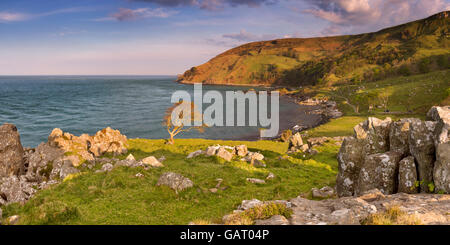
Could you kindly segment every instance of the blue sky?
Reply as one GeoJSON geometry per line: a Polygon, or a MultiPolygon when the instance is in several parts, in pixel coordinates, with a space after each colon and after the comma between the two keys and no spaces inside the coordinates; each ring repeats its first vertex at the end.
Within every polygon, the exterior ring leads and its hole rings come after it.
{"type": "Polygon", "coordinates": [[[450,0],[79,0],[75,1],[63,0],[1,0],[0,5],[0,75],[99,75],[108,74],[153,75],[171,75],[180,74],[191,67],[205,62],[216,55],[228,49],[247,42],[288,37],[307,37],[351,34],[374,31],[390,26],[425,17],[438,12],[450,9],[450,0]]]}

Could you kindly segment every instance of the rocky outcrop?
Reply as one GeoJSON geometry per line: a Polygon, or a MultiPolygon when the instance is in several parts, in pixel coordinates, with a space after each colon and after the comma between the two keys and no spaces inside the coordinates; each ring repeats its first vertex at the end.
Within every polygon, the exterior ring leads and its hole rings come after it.
{"type": "Polygon", "coordinates": [[[93,137],[83,133],[81,136],[75,136],[60,129],[54,129],[48,138],[48,144],[53,147],[59,148],[65,152],[70,152],[79,155],[82,159],[90,161],[97,157],[99,157],[106,153],[109,153],[113,155],[119,155],[127,153],[126,143],[127,145],[127,137],[121,134],[120,131],[108,127],[97,132],[93,137]]]}
{"type": "Polygon", "coordinates": [[[428,112],[427,116],[436,122],[434,134],[434,138],[436,150],[436,161],[434,164],[433,175],[436,191],[441,192],[450,193],[450,105],[445,107],[434,107],[428,112]]]}
{"type": "Polygon", "coordinates": [[[397,188],[398,165],[401,159],[401,153],[395,152],[388,152],[384,153],[373,154],[366,157],[359,173],[358,180],[355,191],[355,195],[360,195],[363,193],[372,189],[378,188],[382,192],[386,194],[392,194],[396,192],[397,188]]]}
{"type": "Polygon", "coordinates": [[[345,138],[339,151],[337,156],[338,164],[338,173],[336,181],[337,183],[336,187],[337,191],[340,196],[352,196],[355,192],[355,187],[357,183],[359,177],[359,173],[363,163],[364,158],[363,155],[363,145],[362,140],[352,137],[345,138]]]}
{"type": "Polygon", "coordinates": [[[392,208],[397,208],[406,216],[417,224],[432,225],[450,225],[450,216],[447,214],[450,209],[450,195],[426,194],[411,194],[399,193],[391,195],[385,195],[377,189],[373,189],[364,193],[358,197],[344,197],[333,199],[327,199],[318,201],[306,199],[300,196],[289,200],[261,201],[256,199],[250,200],[244,200],[240,206],[230,215],[225,215],[222,219],[224,223],[234,214],[253,208],[267,204],[274,203],[282,204],[292,210],[292,215],[288,217],[277,215],[272,216],[268,219],[255,221],[255,224],[266,225],[356,225],[365,224],[368,217],[382,213],[392,208]]]}
{"type": "Polygon", "coordinates": [[[431,121],[426,121],[424,122],[419,120],[412,123],[410,127],[409,142],[409,146],[411,154],[414,157],[417,164],[418,174],[418,179],[421,184],[420,189],[421,192],[429,192],[429,184],[433,183],[433,168],[435,160],[435,151],[434,140],[433,135],[436,123],[431,121]]]}
{"type": "MultiPolygon", "coordinates": [[[[4,205],[17,202],[25,202],[37,191],[64,180],[67,176],[75,174],[80,172],[79,166],[87,163],[91,168],[98,160],[100,155],[108,153],[115,155],[126,153],[126,136],[121,135],[119,131],[108,128],[102,130],[91,136],[84,134],[78,137],[58,129],[54,129],[48,138],[48,142],[42,143],[37,147],[33,149],[23,149],[17,129],[14,125],[6,124],[0,128],[0,204],[4,205]]],[[[108,162],[104,163],[101,171],[111,171],[112,160],[108,158],[108,162]]],[[[142,163],[134,161],[137,165],[146,165],[142,163]]],[[[133,161],[127,160],[127,164],[133,161]]]]}
{"type": "Polygon", "coordinates": [[[15,125],[9,124],[5,124],[0,127],[0,177],[16,176],[22,174],[24,171],[24,162],[23,158],[24,152],[23,148],[21,144],[19,133],[15,125]]]}
{"type": "Polygon", "coordinates": [[[410,156],[403,159],[399,162],[398,188],[398,192],[406,193],[410,194],[417,193],[418,191],[418,187],[416,186],[416,182],[418,178],[417,175],[417,171],[414,159],[414,157],[410,156]]]}
{"type": "Polygon", "coordinates": [[[394,122],[389,118],[382,120],[375,118],[370,118],[354,127],[355,136],[345,139],[338,154],[338,160],[337,191],[339,196],[346,196],[359,195],[373,188],[378,188],[383,194],[391,194],[399,192],[410,193],[423,192],[428,193],[437,192],[450,193],[450,146],[448,135],[450,116],[450,107],[433,107],[428,114],[429,118],[435,121],[424,121],[413,118],[402,119],[394,122]]]}

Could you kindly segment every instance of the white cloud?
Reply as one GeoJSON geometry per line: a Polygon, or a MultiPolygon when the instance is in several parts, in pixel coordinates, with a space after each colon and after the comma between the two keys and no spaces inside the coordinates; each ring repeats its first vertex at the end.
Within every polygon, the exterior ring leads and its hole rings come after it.
{"type": "Polygon", "coordinates": [[[448,0],[303,0],[310,5],[306,10],[300,10],[294,7],[292,9],[298,12],[311,14],[330,23],[330,26],[321,32],[323,33],[338,34],[374,31],[383,28],[396,25],[415,20],[427,17],[433,14],[450,9],[450,4],[448,0]]]}

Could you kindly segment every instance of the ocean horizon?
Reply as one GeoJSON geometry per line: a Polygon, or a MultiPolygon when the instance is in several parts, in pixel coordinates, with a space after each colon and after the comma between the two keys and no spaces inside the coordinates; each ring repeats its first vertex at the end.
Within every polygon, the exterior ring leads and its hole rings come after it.
{"type": "MultiPolygon", "coordinates": [[[[46,142],[48,136],[54,128],[60,128],[64,131],[77,135],[85,133],[92,134],[108,126],[119,130],[130,138],[166,139],[168,135],[163,123],[164,112],[172,105],[170,101],[172,93],[178,90],[185,90],[193,94],[193,85],[180,84],[175,82],[177,76],[163,75],[63,75],[49,75],[27,76],[18,76],[0,76],[0,124],[11,123],[16,125],[21,135],[22,144],[27,147],[35,147],[42,142],[46,142]]],[[[195,131],[180,134],[176,138],[196,138],[238,140],[258,140],[259,128],[246,126],[242,127],[235,127],[208,127],[203,134],[195,131]]],[[[289,99],[280,97],[280,114],[292,114],[292,111],[300,110],[300,106],[289,99]]],[[[252,87],[244,87],[213,85],[203,85],[203,91],[217,90],[223,93],[230,90],[235,91],[250,89],[252,87]]],[[[290,121],[282,120],[282,127],[292,127],[296,125],[295,118],[290,121]]]]}

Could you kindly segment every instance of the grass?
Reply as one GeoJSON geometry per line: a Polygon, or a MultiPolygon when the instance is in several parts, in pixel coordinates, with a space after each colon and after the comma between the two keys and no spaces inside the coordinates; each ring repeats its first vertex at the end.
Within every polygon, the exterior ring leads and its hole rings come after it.
{"type": "MultiPolygon", "coordinates": [[[[279,156],[286,156],[287,143],[267,141],[250,142],[205,140],[201,139],[177,139],[175,145],[166,145],[163,140],[129,139],[129,152],[139,159],[152,155],[158,158],[165,155],[164,168],[145,171],[141,168],[120,167],[108,173],[96,173],[88,169],[82,174],[67,179],[62,183],[40,192],[24,205],[14,204],[3,207],[4,216],[21,215],[20,224],[131,224],[187,224],[192,221],[201,220],[213,223],[219,223],[223,215],[228,214],[238,206],[242,200],[256,198],[262,200],[289,199],[310,191],[311,187],[334,186],[337,169],[336,153],[339,147],[334,144],[330,144],[317,148],[321,153],[314,156],[303,155],[286,157],[286,159],[278,160],[279,156]],[[228,163],[215,157],[200,156],[192,159],[185,159],[188,153],[214,144],[229,145],[247,144],[251,151],[258,151],[265,155],[267,168],[254,168],[247,163],[236,160],[228,163]],[[177,194],[167,187],[157,187],[156,183],[160,175],[168,171],[177,172],[194,181],[194,187],[177,194]],[[271,171],[277,178],[270,180],[264,185],[252,184],[246,181],[247,177],[264,179],[271,171]],[[213,193],[208,190],[215,187],[217,178],[224,179],[218,193],[213,193]],[[138,178],[134,176],[141,172],[145,177],[138,178]]],[[[126,158],[125,154],[119,158],[126,158]]]]}
{"type": "Polygon", "coordinates": [[[420,225],[423,223],[415,215],[411,215],[403,211],[397,206],[389,207],[386,211],[377,213],[376,214],[372,214],[365,219],[361,224],[368,225],[420,225]]]}

